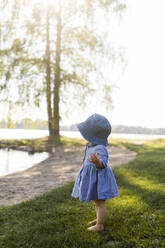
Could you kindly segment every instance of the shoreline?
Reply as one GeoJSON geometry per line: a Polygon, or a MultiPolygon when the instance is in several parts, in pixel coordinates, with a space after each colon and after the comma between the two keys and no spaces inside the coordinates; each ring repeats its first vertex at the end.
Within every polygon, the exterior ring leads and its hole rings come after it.
{"type": "MultiPolygon", "coordinates": [[[[0,185],[1,189],[0,196],[0,207],[4,206],[16,204],[26,200],[32,199],[36,196],[49,191],[54,188],[60,187],[70,181],[74,181],[81,166],[82,161],[84,153],[84,146],[75,146],[60,146],[56,147],[53,153],[45,160],[27,169],[27,170],[14,173],[4,176],[0,176],[0,185]]],[[[133,151],[131,151],[124,147],[118,146],[108,146],[109,159],[109,163],[112,168],[121,164],[127,163],[135,158],[137,154],[133,151]]]]}
{"type": "Polygon", "coordinates": [[[86,143],[85,140],[81,139],[73,138],[69,138],[62,136],[60,136],[61,142],[60,144],[50,144],[48,140],[48,136],[44,136],[46,137],[31,139],[18,139],[20,140],[14,139],[0,139],[0,149],[9,149],[21,151],[25,151],[32,154],[36,152],[46,152],[53,153],[53,152],[56,147],[63,146],[77,145],[81,146],[85,144],[86,143]]]}

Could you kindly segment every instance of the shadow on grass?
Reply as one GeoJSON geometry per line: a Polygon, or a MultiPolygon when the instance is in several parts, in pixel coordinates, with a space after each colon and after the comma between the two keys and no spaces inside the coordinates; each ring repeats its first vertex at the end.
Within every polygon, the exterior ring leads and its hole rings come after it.
{"type": "MultiPolygon", "coordinates": [[[[118,185],[120,188],[125,190],[131,197],[131,195],[135,195],[141,198],[142,201],[152,208],[159,209],[164,209],[165,201],[165,192],[161,192],[161,190],[149,190],[145,188],[143,188],[136,184],[136,182],[134,183],[131,182],[119,171],[115,173],[115,175],[117,179],[118,185]]],[[[136,177],[136,179],[135,182],[137,179],[136,177]]]]}
{"type": "Polygon", "coordinates": [[[164,208],[163,206],[165,203],[165,183],[164,185],[165,179],[165,142],[160,144],[157,140],[151,146],[150,144],[136,145],[127,143],[123,144],[128,148],[137,152],[138,154],[134,160],[127,164],[114,169],[115,176],[117,180],[118,186],[128,191],[131,195],[135,194],[139,197],[145,202],[152,208],[164,208]]]}
{"type": "Polygon", "coordinates": [[[136,145],[127,143],[123,143],[125,147],[138,153],[138,154],[134,161],[133,161],[126,165],[119,167],[122,169],[119,171],[123,171],[123,173],[129,171],[132,175],[133,176],[140,176],[148,179],[149,180],[154,181],[155,184],[159,184],[161,182],[165,182],[165,140],[164,143],[160,143],[155,141],[154,142],[153,144],[136,145]]]}

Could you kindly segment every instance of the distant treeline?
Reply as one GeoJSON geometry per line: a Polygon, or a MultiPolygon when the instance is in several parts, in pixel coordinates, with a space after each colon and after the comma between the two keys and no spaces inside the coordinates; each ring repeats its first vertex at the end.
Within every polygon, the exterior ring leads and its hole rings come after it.
{"type": "MultiPolygon", "coordinates": [[[[26,129],[34,129],[47,130],[48,128],[48,126],[47,121],[38,119],[34,121],[33,122],[30,118],[26,118],[22,120],[17,122],[12,122],[11,124],[11,119],[9,124],[7,121],[2,120],[0,123],[0,128],[7,128],[26,129]]],[[[138,126],[132,126],[116,125],[112,125],[112,132],[115,133],[120,133],[139,134],[160,134],[165,135],[165,128],[149,128],[138,126]]],[[[71,125],[67,126],[66,125],[61,126],[60,129],[62,131],[78,131],[75,123],[71,125]]]]}
{"type": "Polygon", "coordinates": [[[21,120],[16,122],[11,121],[11,119],[7,121],[3,120],[0,123],[0,128],[7,128],[24,129],[34,129],[47,130],[48,128],[47,121],[38,119],[34,121],[29,118],[25,118],[21,120]]]}
{"type": "Polygon", "coordinates": [[[127,133],[132,134],[130,133],[135,134],[163,134],[161,135],[165,134],[165,128],[149,128],[138,126],[129,126],[119,125],[116,125],[112,126],[112,132],[115,133],[127,133]]]}
{"type": "MultiPolygon", "coordinates": [[[[138,134],[163,134],[161,135],[165,134],[165,128],[152,128],[154,129],[138,126],[132,126],[116,125],[112,125],[112,132],[115,133],[121,133],[138,134]]],[[[76,125],[72,124],[74,125],[67,126],[63,126],[62,125],[61,130],[66,131],[77,131],[77,129],[76,125]]]]}

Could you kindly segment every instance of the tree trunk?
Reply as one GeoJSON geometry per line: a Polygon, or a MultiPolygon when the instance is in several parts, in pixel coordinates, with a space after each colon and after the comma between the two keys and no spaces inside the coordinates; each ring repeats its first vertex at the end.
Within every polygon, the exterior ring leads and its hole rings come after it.
{"type": "Polygon", "coordinates": [[[53,133],[53,121],[52,114],[51,97],[51,76],[50,59],[50,31],[49,18],[50,20],[49,13],[49,9],[47,6],[46,21],[46,93],[47,105],[48,123],[49,137],[49,141],[51,141],[53,133]]]}
{"type": "Polygon", "coordinates": [[[62,31],[61,22],[61,0],[59,3],[59,9],[57,19],[57,31],[56,44],[56,48],[55,67],[55,71],[54,90],[54,95],[53,104],[54,102],[53,111],[53,117],[54,121],[53,130],[53,134],[55,143],[60,143],[59,124],[60,119],[59,110],[59,106],[60,98],[59,94],[60,84],[60,78],[61,70],[60,66],[61,52],[61,29],[62,31]]]}

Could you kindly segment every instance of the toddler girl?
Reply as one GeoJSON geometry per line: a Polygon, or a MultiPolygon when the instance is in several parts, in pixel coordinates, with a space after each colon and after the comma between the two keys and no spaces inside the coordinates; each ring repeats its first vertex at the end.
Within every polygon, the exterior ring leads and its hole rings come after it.
{"type": "Polygon", "coordinates": [[[96,209],[96,213],[97,219],[88,223],[91,224],[96,222],[96,225],[89,227],[88,231],[104,231],[104,226],[106,214],[105,200],[109,199],[109,198],[118,196],[118,190],[115,178],[113,173],[111,169],[108,164],[108,153],[106,147],[108,144],[107,139],[111,131],[111,126],[108,120],[103,116],[99,114],[95,114],[91,116],[84,122],[78,124],[77,126],[81,134],[87,141],[85,153],[82,166],[79,172],[74,185],[72,193],[72,197],[79,198],[80,201],[87,202],[93,200],[95,204],[96,209]]]}

